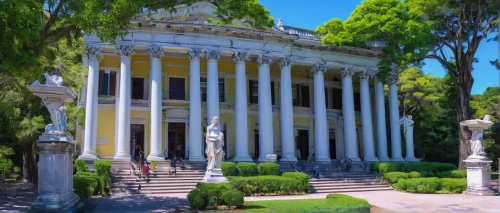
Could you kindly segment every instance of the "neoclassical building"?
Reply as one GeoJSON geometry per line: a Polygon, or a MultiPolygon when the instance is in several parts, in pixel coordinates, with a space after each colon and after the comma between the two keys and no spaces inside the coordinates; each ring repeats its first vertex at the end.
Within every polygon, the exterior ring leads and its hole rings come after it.
{"type": "Polygon", "coordinates": [[[76,135],[82,150],[80,158],[92,160],[97,158],[121,160],[129,160],[137,156],[139,147],[143,150],[149,160],[163,160],[173,150],[181,150],[183,158],[192,161],[205,161],[205,130],[212,117],[219,116],[224,136],[226,160],[239,161],[265,160],[267,154],[277,154],[283,160],[294,161],[306,159],[314,153],[318,161],[327,161],[344,158],[372,161],[414,161],[413,150],[407,150],[403,159],[397,93],[397,74],[392,75],[385,81],[376,78],[377,65],[381,51],[375,47],[371,49],[329,47],[321,44],[320,38],[311,31],[284,25],[281,21],[269,30],[254,30],[244,21],[235,20],[230,26],[218,26],[208,23],[216,7],[208,2],[199,2],[191,5],[178,5],[176,14],[158,10],[149,17],[145,14],[139,14],[133,19],[127,35],[116,40],[116,45],[104,43],[95,35],[84,36],[88,47],[83,59],[83,66],[88,67],[88,78],[79,98],[79,106],[86,108],[85,121],[76,135]],[[384,97],[384,84],[389,84],[389,115],[385,114],[384,97]],[[391,152],[389,157],[387,142],[390,136],[391,152]],[[386,116],[390,116],[390,124],[386,125],[386,116]]]}

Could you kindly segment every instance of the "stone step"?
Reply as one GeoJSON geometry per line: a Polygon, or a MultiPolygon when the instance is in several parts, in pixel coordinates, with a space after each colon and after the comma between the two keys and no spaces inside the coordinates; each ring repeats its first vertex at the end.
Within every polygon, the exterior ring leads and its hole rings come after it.
{"type": "Polygon", "coordinates": [[[387,186],[387,184],[379,182],[327,182],[323,183],[314,183],[309,185],[312,187],[319,187],[336,186],[359,186],[378,185],[383,185],[387,186]]]}
{"type": "Polygon", "coordinates": [[[137,194],[164,194],[183,193],[189,193],[192,189],[193,191],[194,187],[191,189],[185,189],[159,190],[137,190],[137,188],[135,189],[123,189],[119,192],[118,193],[137,194]]]}
{"type": "Polygon", "coordinates": [[[315,190],[311,190],[310,193],[340,193],[351,192],[355,192],[374,191],[378,191],[393,190],[393,188],[387,186],[385,187],[364,188],[356,188],[338,189],[329,189],[315,190]]]}
{"type": "Polygon", "coordinates": [[[312,178],[310,179],[310,183],[312,182],[316,182],[333,181],[343,181],[347,180],[352,181],[379,181],[378,179],[374,178],[365,178],[362,177],[358,178],[319,178],[321,179],[312,178]]]}
{"type": "Polygon", "coordinates": [[[327,189],[338,189],[357,188],[365,188],[384,187],[390,187],[386,184],[373,184],[365,185],[354,184],[350,185],[331,185],[317,186],[315,185],[310,187],[310,189],[318,190],[327,189]]]}
{"type": "MultiPolygon", "coordinates": [[[[150,181],[149,183],[144,181],[142,181],[141,184],[144,188],[144,186],[151,187],[175,187],[177,188],[187,186],[194,186],[198,183],[196,182],[190,182],[174,183],[170,183],[154,182],[150,181]]],[[[113,183],[112,186],[115,187],[135,187],[139,186],[139,182],[129,182],[127,183],[113,183]]]]}

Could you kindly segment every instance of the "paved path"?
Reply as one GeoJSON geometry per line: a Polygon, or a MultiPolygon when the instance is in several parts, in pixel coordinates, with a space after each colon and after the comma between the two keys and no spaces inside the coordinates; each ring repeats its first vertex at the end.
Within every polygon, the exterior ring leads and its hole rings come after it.
{"type": "Polygon", "coordinates": [[[114,195],[110,197],[102,198],[100,199],[99,203],[93,212],[96,213],[107,212],[118,212],[122,213],[127,212],[147,212],[158,211],[162,212],[188,208],[188,202],[186,198],[187,194],[183,193],[181,194],[155,195],[143,195],[139,194],[129,195],[114,195]]]}

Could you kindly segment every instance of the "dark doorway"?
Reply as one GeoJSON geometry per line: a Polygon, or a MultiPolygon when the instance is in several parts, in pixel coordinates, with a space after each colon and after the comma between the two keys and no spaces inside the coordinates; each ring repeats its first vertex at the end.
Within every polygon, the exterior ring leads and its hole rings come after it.
{"type": "Polygon", "coordinates": [[[298,134],[297,147],[299,151],[300,149],[300,156],[301,160],[307,160],[307,159],[309,155],[309,143],[308,138],[309,140],[308,134],[308,130],[298,130],[298,134]]]}
{"type": "MultiPolygon", "coordinates": [[[[184,160],[186,158],[185,153],[185,123],[168,123],[168,147],[169,153],[179,153],[180,157],[184,160]]],[[[171,158],[174,156],[168,156],[171,158]]]]}
{"type": "Polygon", "coordinates": [[[186,100],[185,95],[185,79],[183,78],[178,78],[173,77],[169,78],[169,91],[168,93],[169,95],[168,99],[171,100],[186,100]]]}
{"type": "Polygon", "coordinates": [[[259,142],[259,134],[258,130],[255,130],[254,133],[254,146],[255,150],[253,158],[255,160],[259,159],[258,158],[260,153],[259,150],[260,149],[259,142]]]}
{"type": "Polygon", "coordinates": [[[336,152],[336,141],[335,139],[331,139],[329,140],[330,152],[330,158],[333,159],[337,159],[336,152]]]}
{"type": "Polygon", "coordinates": [[[140,150],[144,151],[144,125],[140,124],[141,125],[136,124],[132,124],[130,127],[130,137],[131,141],[130,146],[130,153],[133,159],[139,162],[138,156],[139,157],[140,150]]]}
{"type": "Polygon", "coordinates": [[[132,78],[132,99],[145,99],[144,96],[144,78],[132,78]]]}

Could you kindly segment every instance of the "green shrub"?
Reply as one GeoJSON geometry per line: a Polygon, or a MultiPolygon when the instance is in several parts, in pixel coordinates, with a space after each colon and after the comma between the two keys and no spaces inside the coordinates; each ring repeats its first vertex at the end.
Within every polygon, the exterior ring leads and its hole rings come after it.
{"type": "Polygon", "coordinates": [[[222,162],[221,169],[224,176],[234,176],[235,174],[236,168],[236,164],[233,162],[222,162]]]}
{"type": "Polygon", "coordinates": [[[443,178],[466,178],[467,172],[464,170],[451,170],[453,171],[448,171],[440,172],[436,173],[436,177],[443,178]]]}
{"type": "Polygon", "coordinates": [[[378,171],[379,165],[382,163],[380,162],[371,162],[370,165],[370,171],[378,171]]]}
{"type": "Polygon", "coordinates": [[[434,177],[434,173],[431,171],[424,171],[420,172],[421,177],[434,177]]]}
{"type": "Polygon", "coordinates": [[[280,171],[280,167],[278,164],[270,162],[263,162],[265,163],[260,163],[258,166],[258,172],[260,176],[268,175],[272,175],[279,176],[280,171]]]}
{"type": "Polygon", "coordinates": [[[409,178],[418,178],[422,177],[420,172],[417,172],[413,171],[409,173],[409,178]]]}
{"type": "Polygon", "coordinates": [[[434,177],[430,177],[432,178],[421,178],[405,179],[401,179],[399,180],[397,185],[396,186],[396,190],[409,192],[416,193],[433,193],[437,191],[439,189],[440,185],[439,179],[434,177]]]}
{"type": "Polygon", "coordinates": [[[74,192],[81,197],[89,197],[94,194],[96,190],[98,187],[98,180],[94,178],[87,176],[78,175],[74,175],[73,178],[73,182],[74,192]]]}
{"type": "Polygon", "coordinates": [[[231,184],[229,183],[210,183],[198,182],[196,186],[196,189],[200,190],[205,196],[206,194],[206,198],[205,202],[207,206],[210,206],[215,207],[221,205],[223,201],[222,198],[222,194],[225,192],[233,189],[231,184]]]}
{"type": "Polygon", "coordinates": [[[94,163],[95,169],[97,174],[100,175],[108,175],[108,177],[111,173],[111,161],[107,160],[95,160],[94,163]]]}
{"type": "Polygon", "coordinates": [[[286,172],[281,175],[284,177],[291,178],[300,181],[301,185],[299,188],[299,190],[303,191],[308,194],[310,186],[309,183],[309,177],[307,174],[300,172],[286,172]]]}
{"type": "Polygon", "coordinates": [[[246,177],[240,177],[234,176],[227,179],[232,183],[234,188],[238,189],[246,195],[276,195],[299,194],[303,194],[308,191],[302,187],[301,181],[291,178],[279,176],[268,176],[246,177]]]}
{"type": "Polygon", "coordinates": [[[401,171],[401,168],[403,163],[387,162],[383,162],[385,163],[380,163],[378,171],[382,175],[387,172],[396,172],[401,171]]]}
{"type": "Polygon", "coordinates": [[[383,174],[383,178],[387,183],[392,184],[396,183],[401,179],[408,179],[410,175],[409,173],[401,172],[388,172],[383,174]]]}
{"type": "Polygon", "coordinates": [[[237,168],[240,176],[255,176],[256,172],[256,164],[252,162],[240,162],[237,164],[237,168]]]}
{"type": "Polygon", "coordinates": [[[440,185],[440,190],[436,192],[438,193],[461,193],[466,190],[467,186],[467,179],[463,178],[441,178],[443,179],[439,179],[440,185]]]}
{"type": "Polygon", "coordinates": [[[14,166],[14,165],[11,159],[0,159],[0,174],[4,176],[6,178],[10,177],[10,175],[14,166]]]}
{"type": "Polygon", "coordinates": [[[228,206],[235,206],[242,205],[244,202],[243,193],[237,190],[233,189],[231,190],[230,190],[223,192],[222,197],[223,203],[227,205],[228,206]]]}
{"type": "Polygon", "coordinates": [[[85,161],[86,160],[81,159],[77,159],[76,161],[75,159],[75,165],[77,172],[88,172],[89,170],[87,165],[85,161]]]}
{"type": "Polygon", "coordinates": [[[204,208],[206,205],[206,196],[204,193],[197,189],[193,189],[188,193],[187,197],[189,204],[190,207],[195,209],[204,208]]]}

